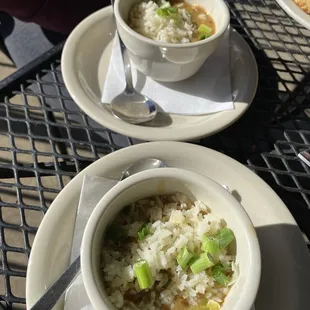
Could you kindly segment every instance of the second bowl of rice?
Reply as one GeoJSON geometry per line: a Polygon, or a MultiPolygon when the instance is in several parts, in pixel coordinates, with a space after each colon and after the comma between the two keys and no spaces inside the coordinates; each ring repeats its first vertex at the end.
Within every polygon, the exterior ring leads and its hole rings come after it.
{"type": "Polygon", "coordinates": [[[115,4],[114,9],[118,31],[122,40],[128,49],[130,58],[134,65],[139,71],[155,80],[167,82],[174,82],[186,79],[195,74],[201,67],[206,60],[216,49],[228,28],[230,20],[230,14],[224,0],[192,0],[180,1],[158,0],[115,0],[115,4]],[[210,18],[211,24],[207,25],[198,25],[196,21],[191,17],[195,14],[181,5],[191,6],[198,8],[203,12],[197,16],[201,22],[210,18]]]}
{"type": "Polygon", "coordinates": [[[181,169],[171,168],[164,168],[145,171],[132,176],[119,183],[104,196],[95,208],[88,222],[84,233],[81,250],[81,262],[84,285],[91,302],[96,310],[110,309],[177,310],[249,310],[253,304],[259,287],[261,267],[259,244],[255,230],[247,214],[235,198],[223,187],[207,177],[181,169]]]}

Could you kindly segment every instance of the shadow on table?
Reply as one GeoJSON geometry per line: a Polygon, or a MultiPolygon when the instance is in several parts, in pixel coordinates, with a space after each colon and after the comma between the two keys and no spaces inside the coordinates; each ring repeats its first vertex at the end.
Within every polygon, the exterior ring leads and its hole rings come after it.
{"type": "Polygon", "coordinates": [[[252,45],[251,47],[257,61],[259,77],[257,91],[254,99],[250,106],[243,116],[234,124],[216,135],[203,139],[203,144],[217,150],[223,150],[223,152],[241,162],[245,162],[252,154],[261,151],[269,151],[274,149],[274,139],[271,139],[269,129],[267,124],[272,123],[275,116],[275,111],[281,103],[279,96],[278,88],[277,73],[271,64],[270,61],[263,51],[257,49],[252,45]],[[255,151],[252,147],[258,137],[262,141],[265,139],[264,143],[260,145],[260,151],[256,147],[255,151]]]}
{"type": "MultiPolygon", "coordinates": [[[[65,127],[60,126],[59,129],[63,129],[59,134],[61,138],[68,139],[68,132],[67,128],[69,127],[75,139],[80,142],[95,142],[118,148],[127,147],[129,142],[127,137],[109,131],[86,115],[80,109],[70,96],[62,81],[60,81],[61,86],[55,86],[55,77],[52,73],[48,73],[43,77],[43,81],[40,89],[34,84],[29,87],[30,92],[37,94],[43,94],[41,101],[44,107],[47,107],[51,110],[62,110],[61,114],[64,120],[60,120],[65,127]],[[59,95],[67,99],[58,99],[59,95]]],[[[130,143],[134,144],[141,142],[135,139],[130,139],[130,143]]],[[[60,70],[60,65],[58,69],[60,70]]]]}
{"type": "Polygon", "coordinates": [[[273,225],[260,227],[256,229],[261,247],[262,263],[262,274],[260,287],[255,304],[257,310],[273,309],[292,310],[304,310],[309,309],[310,299],[309,289],[307,284],[310,278],[310,256],[300,231],[297,226],[283,224],[273,225]]]}
{"type": "MultiPolygon", "coordinates": [[[[232,13],[231,24],[239,33],[245,37],[253,52],[258,63],[259,79],[257,92],[252,104],[241,119],[232,126],[217,135],[204,140],[206,145],[226,153],[239,161],[244,163],[255,154],[274,151],[276,141],[281,140],[287,141],[285,130],[310,130],[310,122],[305,110],[310,107],[307,97],[310,90],[310,77],[308,71],[308,62],[304,61],[298,61],[298,56],[306,56],[302,49],[291,44],[288,48],[285,43],[283,31],[287,33],[288,39],[292,39],[292,33],[297,27],[289,23],[290,19],[285,15],[272,13],[272,10],[281,10],[276,3],[267,8],[261,3],[253,4],[251,0],[238,3],[227,1],[232,13]],[[275,18],[284,19],[283,24],[279,24],[277,30],[274,24],[275,18]],[[273,41],[268,41],[268,37],[273,36],[273,41]],[[289,28],[283,28],[285,24],[289,28]]],[[[300,31],[294,39],[299,40],[305,40],[300,31]]],[[[299,143],[306,143],[299,138],[299,143]]]]}

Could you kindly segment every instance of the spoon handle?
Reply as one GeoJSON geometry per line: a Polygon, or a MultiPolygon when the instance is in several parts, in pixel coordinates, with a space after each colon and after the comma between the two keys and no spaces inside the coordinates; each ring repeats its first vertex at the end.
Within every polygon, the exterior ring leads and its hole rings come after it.
{"type": "MultiPolygon", "coordinates": [[[[133,86],[132,77],[132,73],[130,60],[128,56],[128,53],[126,53],[126,47],[123,42],[118,33],[118,31],[116,28],[116,39],[118,39],[120,44],[122,57],[123,61],[124,70],[125,74],[125,80],[126,84],[125,91],[130,94],[135,93],[135,90],[133,86]]],[[[113,9],[114,9],[114,0],[111,0],[111,4],[113,9]]]]}
{"type": "Polygon", "coordinates": [[[57,302],[72,282],[75,278],[80,272],[80,255],[66,270],[58,279],[45,293],[30,310],[48,310],[52,309],[57,302]]]}
{"type": "Polygon", "coordinates": [[[125,75],[126,83],[125,91],[128,93],[134,93],[135,91],[134,86],[133,88],[132,73],[130,59],[129,60],[128,53],[126,53],[126,49],[127,50],[117,31],[117,34],[120,44],[123,62],[125,75]]]}

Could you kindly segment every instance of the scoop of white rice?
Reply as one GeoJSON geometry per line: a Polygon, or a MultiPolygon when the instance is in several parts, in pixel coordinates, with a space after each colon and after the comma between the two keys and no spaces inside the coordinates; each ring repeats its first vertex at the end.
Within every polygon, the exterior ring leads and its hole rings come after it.
{"type": "Polygon", "coordinates": [[[174,19],[162,17],[157,14],[157,10],[161,7],[164,8],[171,5],[166,0],[161,0],[159,1],[144,1],[134,6],[130,14],[130,19],[129,23],[130,27],[142,35],[151,39],[162,42],[169,43],[189,43],[197,30],[197,26],[193,23],[189,14],[184,8],[178,8],[178,12],[179,18],[177,24],[174,19]]]}
{"type": "MultiPolygon", "coordinates": [[[[128,216],[133,220],[123,225],[128,232],[129,236],[136,237],[127,249],[116,250],[106,245],[103,250],[103,259],[102,263],[107,292],[111,301],[117,308],[128,309],[137,309],[134,304],[124,302],[124,297],[127,291],[139,292],[140,290],[132,267],[137,261],[146,260],[150,267],[155,283],[152,288],[161,293],[157,297],[153,291],[150,300],[139,305],[139,309],[162,309],[162,305],[169,305],[172,310],[177,296],[185,299],[192,304],[197,303],[197,297],[203,295],[207,298],[221,304],[230,289],[217,286],[212,277],[205,271],[195,274],[183,270],[177,263],[177,255],[185,245],[192,252],[197,252],[201,247],[204,234],[212,235],[225,226],[225,222],[217,216],[212,214],[207,206],[199,200],[193,204],[182,194],[178,193],[168,199],[164,197],[158,197],[142,200],[132,205],[128,216]],[[143,222],[139,220],[142,214],[150,222],[149,235],[143,240],[137,240],[137,233],[143,222]],[[169,279],[170,285],[165,289],[169,279]]],[[[219,258],[220,262],[227,264],[236,258],[226,253],[227,249],[222,249],[219,258]]]]}

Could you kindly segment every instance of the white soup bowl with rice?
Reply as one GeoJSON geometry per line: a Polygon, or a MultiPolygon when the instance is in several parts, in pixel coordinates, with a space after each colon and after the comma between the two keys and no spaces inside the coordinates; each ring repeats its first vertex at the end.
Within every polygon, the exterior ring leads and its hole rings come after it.
{"type": "Polygon", "coordinates": [[[117,26],[120,36],[128,50],[130,58],[137,69],[144,74],[156,80],[166,82],[174,82],[183,80],[188,78],[195,74],[201,67],[206,60],[216,49],[229,25],[230,20],[230,16],[228,8],[223,0],[173,0],[169,1],[163,0],[115,0],[115,6],[114,8],[117,26]]]}
{"type": "Polygon", "coordinates": [[[259,244],[255,230],[246,212],[234,197],[223,187],[207,177],[185,170],[173,168],[163,168],[145,171],[134,175],[117,184],[101,200],[95,208],[86,226],[81,247],[81,265],[84,285],[91,302],[96,310],[118,309],[131,310],[249,310],[254,303],[260,282],[261,264],[259,244]]]}

